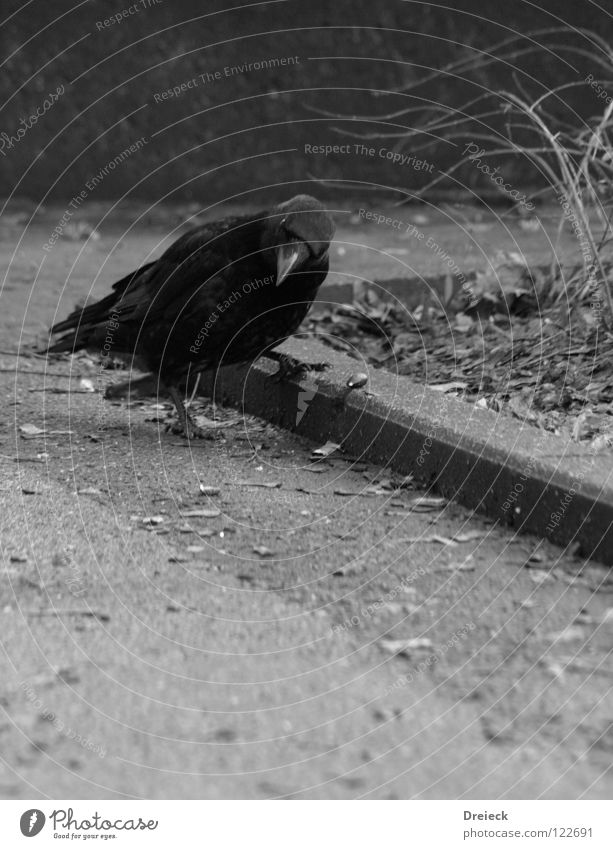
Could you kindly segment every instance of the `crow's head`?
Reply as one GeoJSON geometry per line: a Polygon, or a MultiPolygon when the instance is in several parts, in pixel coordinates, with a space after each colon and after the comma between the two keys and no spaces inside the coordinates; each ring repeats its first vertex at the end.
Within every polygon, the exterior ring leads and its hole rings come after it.
{"type": "Polygon", "coordinates": [[[276,285],[279,286],[290,274],[310,270],[321,265],[325,259],[334,233],[334,223],[322,204],[313,197],[306,195],[298,195],[288,201],[278,205],[266,221],[262,238],[262,246],[271,256],[271,264],[276,265],[276,285]]]}

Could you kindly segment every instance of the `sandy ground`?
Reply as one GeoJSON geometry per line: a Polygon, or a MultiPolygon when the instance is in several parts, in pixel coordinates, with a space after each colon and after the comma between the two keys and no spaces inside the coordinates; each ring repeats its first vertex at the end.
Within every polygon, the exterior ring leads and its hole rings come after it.
{"type": "MultiPolygon", "coordinates": [[[[222,410],[226,423],[214,440],[188,445],[163,429],[168,410],[152,400],[140,404],[106,403],[83,379],[98,383],[97,368],[79,359],[51,364],[0,354],[0,383],[4,414],[0,423],[0,523],[2,530],[0,697],[0,796],[28,798],[236,798],[610,798],[613,737],[611,645],[613,589],[607,569],[578,561],[545,544],[516,538],[453,504],[417,512],[412,489],[400,489],[392,474],[338,454],[313,465],[312,446],[262,422],[222,410]],[[20,428],[29,423],[48,431],[27,439],[20,428]]],[[[14,350],[51,322],[94,285],[97,294],[144,258],[159,241],[159,231],[133,232],[118,242],[119,233],[107,230],[95,244],[61,241],[40,266],[45,230],[31,231],[12,258],[15,239],[7,232],[0,250],[7,275],[0,316],[3,352],[14,350]]]]}

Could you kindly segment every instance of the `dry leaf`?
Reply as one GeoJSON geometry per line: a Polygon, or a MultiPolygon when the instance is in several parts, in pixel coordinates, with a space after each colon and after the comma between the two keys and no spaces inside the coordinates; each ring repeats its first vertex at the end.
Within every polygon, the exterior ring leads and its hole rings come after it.
{"type": "Polygon", "coordinates": [[[416,512],[427,512],[439,509],[447,505],[447,500],[439,497],[421,496],[410,500],[407,506],[412,510],[416,512]]]}
{"type": "Polygon", "coordinates": [[[253,547],[253,552],[264,558],[268,558],[274,556],[274,552],[266,546],[262,545],[258,545],[253,547]]]}
{"type": "Polygon", "coordinates": [[[250,480],[238,481],[237,484],[239,486],[259,487],[264,488],[278,488],[282,486],[282,481],[270,481],[250,480]]]}
{"type": "Polygon", "coordinates": [[[530,577],[536,584],[540,585],[553,579],[549,572],[542,570],[538,569],[536,570],[531,570],[527,573],[531,576],[530,577]]]}
{"type": "Polygon", "coordinates": [[[522,600],[516,600],[512,603],[519,609],[530,609],[536,606],[536,602],[532,599],[528,599],[522,600]]]}
{"type": "Polygon", "coordinates": [[[583,412],[577,416],[574,422],[571,434],[571,439],[576,442],[579,442],[587,433],[587,415],[583,412]]]}
{"type": "Polygon", "coordinates": [[[199,508],[190,510],[181,513],[182,518],[213,518],[217,517],[221,515],[221,511],[217,509],[213,508],[209,509],[203,508],[199,508]]]}
{"type": "Polygon", "coordinates": [[[30,423],[19,426],[21,433],[28,436],[36,436],[44,434],[46,431],[30,423]]]}
{"type": "Polygon", "coordinates": [[[319,448],[313,450],[312,456],[318,458],[323,457],[327,457],[331,455],[337,451],[341,449],[341,445],[330,441],[329,441],[319,448]]]}
{"type": "Polygon", "coordinates": [[[459,543],[463,543],[478,539],[484,538],[487,534],[487,532],[474,530],[470,531],[454,534],[453,540],[459,543]]]}
{"type": "Polygon", "coordinates": [[[18,426],[24,439],[33,439],[53,435],[68,435],[74,432],[70,430],[54,430],[48,431],[28,422],[27,424],[18,426]]]}
{"type": "Polygon", "coordinates": [[[423,543],[435,543],[454,547],[458,544],[451,538],[436,534],[427,536],[404,537],[399,539],[398,542],[423,543]]]}
{"type": "Polygon", "coordinates": [[[610,435],[604,434],[600,434],[592,439],[589,445],[589,451],[595,454],[599,453],[605,450],[611,446],[611,439],[610,435]]]}
{"type": "Polygon", "coordinates": [[[356,571],[354,567],[348,566],[343,566],[336,569],[332,572],[332,576],[345,576],[352,573],[356,571]]]}
{"type": "Polygon", "coordinates": [[[559,632],[553,632],[547,635],[548,639],[553,642],[566,642],[579,639],[585,640],[585,632],[583,628],[578,626],[570,626],[559,632]]]}
{"type": "Polygon", "coordinates": [[[450,563],[436,570],[438,572],[450,572],[471,571],[475,571],[475,565],[471,554],[462,561],[458,563],[450,563]]]}
{"type": "Polygon", "coordinates": [[[219,420],[211,419],[203,415],[198,415],[193,418],[196,424],[204,429],[216,429],[232,427],[242,423],[243,419],[239,417],[225,420],[219,420]]]}
{"type": "Polygon", "coordinates": [[[427,650],[432,648],[432,641],[427,638],[412,638],[404,640],[400,640],[384,639],[379,642],[383,649],[395,655],[402,655],[410,657],[415,651],[427,650]]]}
{"type": "Polygon", "coordinates": [[[442,393],[446,393],[458,390],[464,390],[468,389],[468,384],[461,382],[448,382],[450,383],[434,384],[428,384],[428,388],[442,393]]]}

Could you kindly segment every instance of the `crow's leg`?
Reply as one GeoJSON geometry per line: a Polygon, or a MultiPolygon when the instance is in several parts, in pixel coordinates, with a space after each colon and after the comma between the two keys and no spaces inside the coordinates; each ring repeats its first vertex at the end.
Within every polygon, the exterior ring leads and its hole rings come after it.
{"type": "Polygon", "coordinates": [[[276,361],[279,365],[279,369],[273,376],[276,380],[281,381],[293,378],[299,378],[303,377],[310,372],[322,372],[330,368],[330,364],[325,362],[313,363],[307,363],[285,354],[272,350],[263,355],[269,359],[276,361]]]}
{"type": "Polygon", "coordinates": [[[198,426],[195,422],[186,408],[180,393],[175,387],[167,387],[177,411],[178,417],[178,425],[170,428],[173,432],[184,436],[189,440],[196,438],[209,439],[213,439],[214,436],[212,432],[198,426]]]}
{"type": "Polygon", "coordinates": [[[197,392],[200,383],[201,377],[201,372],[197,372],[196,378],[192,392],[189,399],[188,407],[191,407],[191,405],[197,392]]]}

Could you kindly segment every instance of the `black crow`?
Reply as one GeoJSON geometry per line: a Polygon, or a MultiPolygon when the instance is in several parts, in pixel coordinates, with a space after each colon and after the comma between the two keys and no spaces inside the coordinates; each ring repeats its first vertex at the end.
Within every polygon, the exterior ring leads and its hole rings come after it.
{"type": "Polygon", "coordinates": [[[304,366],[272,350],[299,328],[328,272],[328,254],[335,224],[321,203],[308,195],[299,195],[268,210],[252,215],[224,218],[192,229],[172,244],[158,260],[149,263],[115,283],[111,295],[74,312],[51,328],[51,333],[62,335],[47,348],[48,354],[85,349],[100,355],[119,355],[138,368],[156,375],[162,387],[166,387],[177,408],[181,430],[187,437],[204,435],[189,417],[178,388],[189,376],[225,365],[251,362],[263,354],[279,361],[281,374],[304,366]]]}

